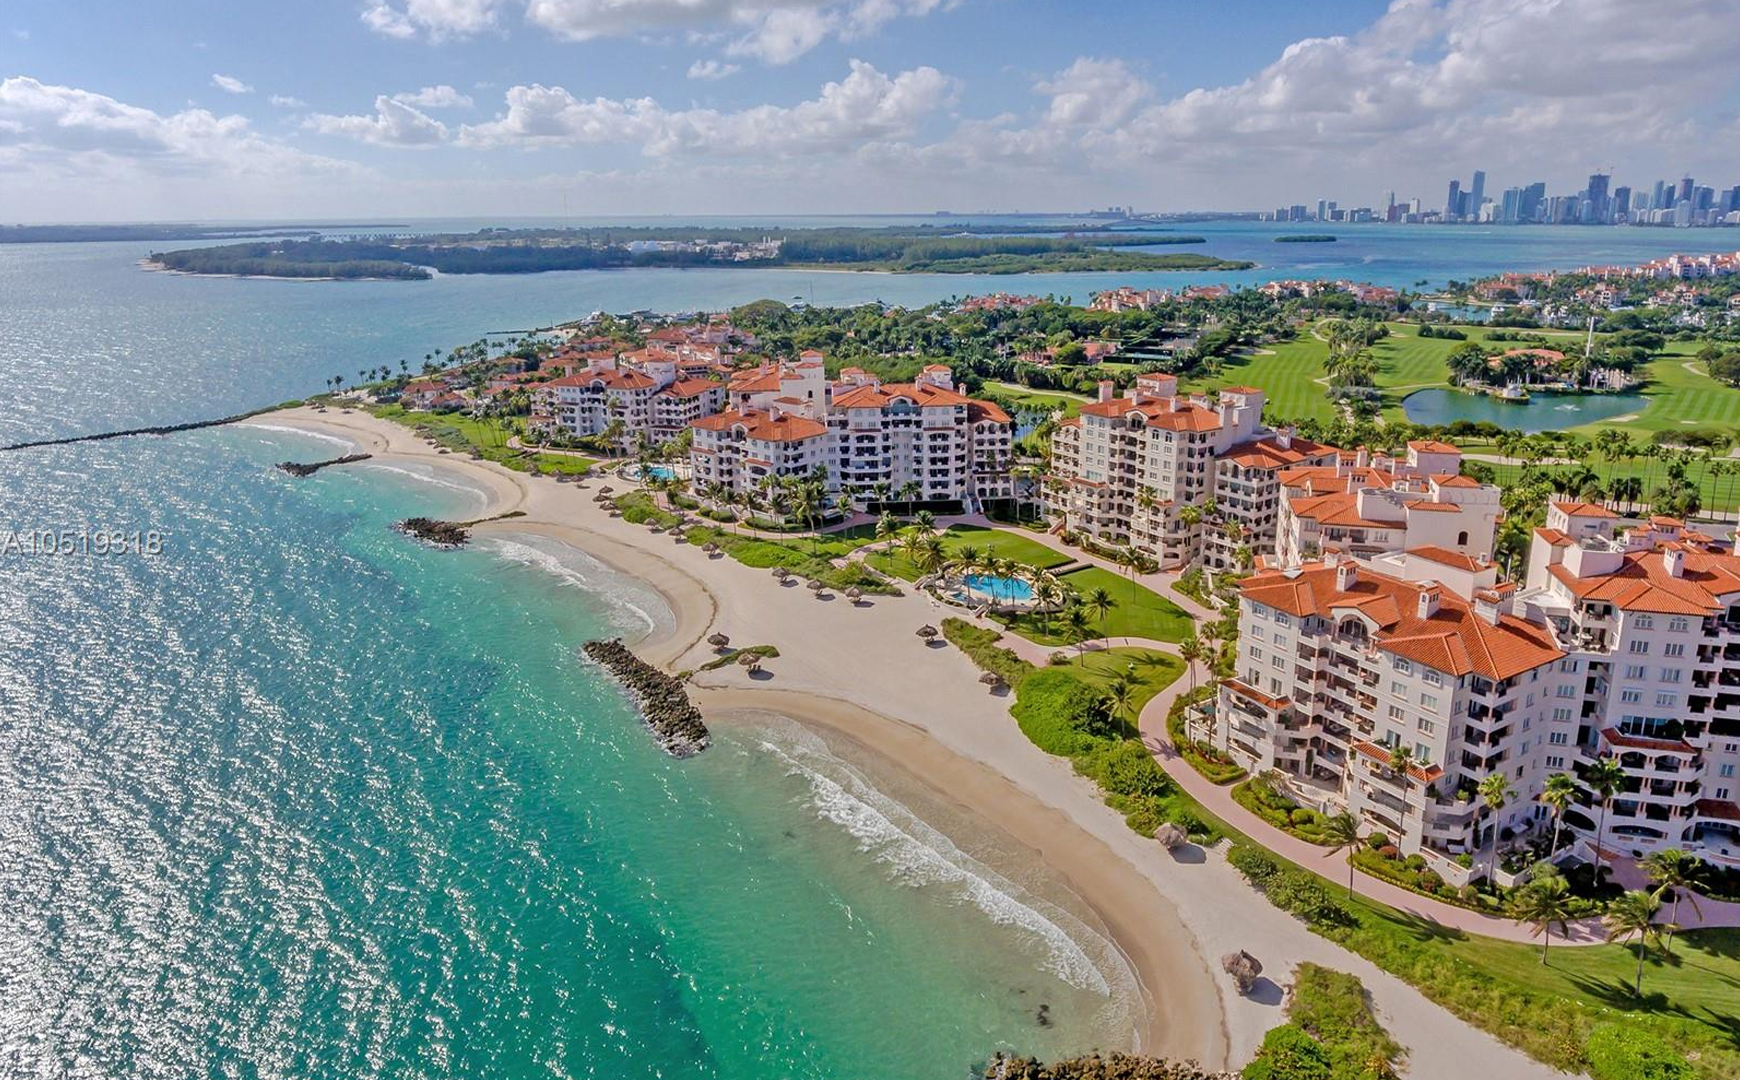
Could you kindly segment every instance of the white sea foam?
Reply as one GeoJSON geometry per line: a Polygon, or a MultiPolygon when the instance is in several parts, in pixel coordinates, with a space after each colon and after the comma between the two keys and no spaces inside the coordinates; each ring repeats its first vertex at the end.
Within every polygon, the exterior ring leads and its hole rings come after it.
{"type": "Polygon", "coordinates": [[[391,473],[441,488],[462,493],[476,501],[480,510],[486,507],[490,498],[489,492],[474,485],[455,480],[430,467],[418,465],[389,465],[376,460],[361,463],[358,467],[369,468],[391,473]]]}
{"type": "Polygon", "coordinates": [[[579,589],[606,601],[619,628],[629,634],[637,630],[652,633],[668,627],[672,621],[671,613],[657,594],[577,548],[541,537],[499,535],[488,538],[487,549],[505,561],[536,568],[550,574],[562,585],[579,589]]]}
{"type": "Polygon", "coordinates": [[[360,449],[360,445],[351,439],[325,432],[284,425],[277,425],[250,419],[245,426],[264,431],[293,435],[299,437],[338,445],[354,451],[360,449]]]}
{"type": "Polygon", "coordinates": [[[951,840],[902,804],[876,788],[850,764],[831,753],[819,736],[800,731],[759,742],[761,746],[809,784],[811,805],[823,819],[841,826],[858,841],[859,848],[890,868],[893,879],[915,887],[940,885],[958,900],[974,905],[998,925],[1012,927],[1039,941],[1045,952],[1045,968],[1068,985],[1110,998],[1125,998],[1134,985],[1134,976],[1113,944],[1074,916],[1025,893],[1020,887],[960,850],[951,840]]]}

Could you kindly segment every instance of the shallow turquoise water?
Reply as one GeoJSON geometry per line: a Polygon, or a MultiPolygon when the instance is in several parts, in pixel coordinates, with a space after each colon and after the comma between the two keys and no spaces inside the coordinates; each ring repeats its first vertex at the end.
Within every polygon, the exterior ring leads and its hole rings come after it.
{"type": "Polygon", "coordinates": [[[1434,388],[1414,392],[1403,399],[1403,409],[1408,419],[1415,423],[1433,425],[1447,424],[1462,420],[1495,423],[1502,427],[1529,433],[1564,429],[1640,411],[1648,401],[1642,394],[1561,394],[1535,393],[1526,401],[1511,401],[1454,389],[1434,388]]]}
{"type": "Polygon", "coordinates": [[[1003,577],[980,574],[966,575],[965,581],[970,590],[979,595],[1003,601],[1032,599],[1033,593],[1031,584],[1021,578],[1003,577]]]}
{"type": "Polygon", "coordinates": [[[573,651],[593,635],[644,632],[668,617],[657,598],[571,550],[511,540],[440,553],[396,535],[387,524],[410,511],[465,514],[477,500],[431,473],[363,466],[293,481],[269,463],[331,449],[288,434],[232,428],[169,439],[36,451],[6,460],[10,514],[43,529],[92,524],[161,531],[157,556],[4,556],[0,607],[0,897],[0,1074],[57,1076],[462,1077],[960,1077],[998,1045],[1051,1052],[1129,1043],[1122,968],[1093,931],[1044,898],[1048,886],[1006,842],[787,723],[727,730],[704,756],[678,763],[658,752],[615,687],[573,651]]]}

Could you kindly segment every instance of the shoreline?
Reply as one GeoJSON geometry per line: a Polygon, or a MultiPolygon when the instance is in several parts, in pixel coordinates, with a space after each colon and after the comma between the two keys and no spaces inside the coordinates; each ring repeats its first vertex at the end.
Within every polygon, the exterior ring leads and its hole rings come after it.
{"type": "Polygon", "coordinates": [[[1070,881],[1075,894],[1102,902],[1094,906],[1150,999],[1150,1024],[1157,1034],[1143,1052],[1223,1068],[1248,1062],[1268,1029],[1284,1022],[1284,990],[1295,964],[1310,961],[1360,978],[1381,1020],[1397,1040],[1415,1049],[1407,1071],[1412,1080],[1464,1080],[1470,1070],[1513,1080],[1552,1080],[1562,1075],[1459,1019],[1407,983],[1310,930],[1255,891],[1226,861],[1224,851],[1190,845],[1174,854],[1133,830],[1070,765],[1029,743],[1009,715],[1007,698],[986,692],[971,661],[957,649],[922,642],[913,631],[945,614],[927,594],[867,597],[859,606],[833,596],[817,597],[795,582],[781,587],[770,575],[607,515],[592,499],[598,480],[560,484],[459,455],[438,454],[408,427],[340,407],[320,414],[305,405],[240,421],[343,438],[376,455],[373,464],[412,462],[457,474],[487,493],[487,514],[522,509],[526,516],[481,529],[547,535],[643,582],[663,596],[673,615],[671,629],[636,643],[644,658],[672,670],[695,668],[714,655],[701,639],[716,629],[739,647],[771,643],[781,652],[755,679],[735,665],[691,677],[696,703],[786,716],[799,723],[836,728],[888,758],[915,766],[914,780],[958,804],[960,791],[976,792],[991,823],[1011,821],[1061,882],[1069,872],[1111,875],[1091,888],[1070,881]],[[1252,952],[1268,969],[1256,992],[1240,996],[1218,970],[1218,956],[1241,948],[1252,952]]]}
{"type": "MultiPolygon", "coordinates": [[[[1141,1053],[1220,1064],[1234,1054],[1215,978],[1186,926],[1148,877],[1073,822],[1066,811],[1048,804],[987,764],[950,750],[912,721],[814,690],[747,687],[734,668],[690,679],[690,695],[710,722],[739,723],[753,714],[776,715],[833,738],[845,738],[943,801],[998,829],[1028,851],[1105,926],[1109,941],[1134,976],[1138,997],[1131,1010],[1140,1020],[1134,1034],[1141,1053]]],[[[474,534],[528,534],[566,543],[657,592],[671,613],[671,621],[632,643],[637,655],[668,670],[697,648],[720,621],[722,604],[706,583],[654,550],[632,545],[577,520],[582,506],[603,521],[640,534],[640,530],[596,511],[588,496],[576,499],[565,488],[467,458],[435,454],[408,429],[358,411],[317,414],[303,407],[239,422],[348,438],[373,455],[370,462],[389,465],[396,459],[448,469],[476,481],[486,495],[485,516],[521,509],[527,516],[475,526],[474,534]],[[568,493],[566,512],[539,517],[543,497],[568,493]]],[[[702,552],[659,535],[647,539],[706,558],[702,552]]],[[[977,699],[986,697],[975,679],[962,678],[960,688],[977,699]]],[[[769,578],[760,588],[789,594],[769,578]]],[[[782,666],[790,654],[782,645],[782,658],[769,666],[782,666]]],[[[748,570],[723,558],[710,561],[748,570]]]]}

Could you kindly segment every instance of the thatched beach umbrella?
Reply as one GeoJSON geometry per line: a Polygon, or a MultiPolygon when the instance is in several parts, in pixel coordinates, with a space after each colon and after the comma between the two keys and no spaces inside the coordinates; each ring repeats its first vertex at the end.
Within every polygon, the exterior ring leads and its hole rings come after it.
{"type": "Polygon", "coordinates": [[[1155,839],[1168,851],[1174,851],[1188,842],[1188,835],[1185,829],[1173,822],[1167,822],[1160,825],[1156,830],[1154,834],[1155,839]]]}
{"type": "Polygon", "coordinates": [[[845,592],[846,597],[853,605],[857,605],[860,601],[863,595],[861,590],[856,586],[851,586],[845,592]]]}
{"type": "Polygon", "coordinates": [[[648,521],[649,531],[656,534],[664,532],[664,526],[656,521],[648,521]]]}
{"type": "Polygon", "coordinates": [[[727,634],[716,632],[707,637],[708,644],[714,648],[722,650],[728,647],[730,640],[727,634]]]}
{"type": "Polygon", "coordinates": [[[776,579],[783,583],[790,575],[790,571],[785,566],[775,566],[772,571],[772,576],[776,579]]]}
{"type": "Polygon", "coordinates": [[[737,659],[737,663],[752,673],[760,669],[760,656],[750,651],[745,651],[740,653],[737,659]]]}
{"type": "Polygon", "coordinates": [[[825,583],[818,578],[811,578],[806,583],[806,588],[819,595],[825,588],[825,583]]]}
{"type": "Polygon", "coordinates": [[[981,674],[979,678],[980,683],[989,687],[994,688],[1000,686],[1003,680],[995,673],[988,671],[981,674]]]}
{"type": "Polygon", "coordinates": [[[938,636],[939,632],[934,626],[926,625],[919,628],[915,633],[928,644],[938,636]]]}
{"type": "Polygon", "coordinates": [[[719,550],[719,546],[716,542],[708,541],[702,547],[703,551],[709,555],[716,554],[719,550]]]}
{"type": "Polygon", "coordinates": [[[1221,959],[1222,969],[1233,978],[1240,994],[1248,993],[1254,986],[1263,969],[1261,963],[1247,952],[1239,950],[1224,955],[1221,959]]]}

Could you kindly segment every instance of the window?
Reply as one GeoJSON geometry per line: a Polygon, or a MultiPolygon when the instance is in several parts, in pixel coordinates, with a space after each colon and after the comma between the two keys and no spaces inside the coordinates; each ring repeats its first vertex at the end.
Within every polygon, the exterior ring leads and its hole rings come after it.
{"type": "Polygon", "coordinates": [[[1725,787],[1715,789],[1715,797],[1719,800],[1727,800],[1729,793],[1729,789],[1725,787]]]}
{"type": "Polygon", "coordinates": [[[1556,687],[1555,696],[1559,698],[1570,698],[1575,696],[1576,688],[1572,685],[1566,684],[1562,684],[1556,687]]]}
{"type": "Polygon", "coordinates": [[[1467,545],[1469,535],[1467,531],[1459,531],[1456,542],[1458,547],[1464,547],[1467,545]]]}
{"type": "Polygon", "coordinates": [[[1258,640],[1263,640],[1265,637],[1265,632],[1261,626],[1251,626],[1248,631],[1248,635],[1251,639],[1258,640]]]}
{"type": "Polygon", "coordinates": [[[1625,678],[1630,679],[1640,679],[1645,678],[1647,669],[1644,665],[1627,665],[1625,668],[1625,678]]]}
{"type": "Polygon", "coordinates": [[[1278,626],[1287,627],[1291,626],[1291,618],[1288,613],[1277,611],[1275,614],[1275,621],[1278,626]]]}
{"type": "Polygon", "coordinates": [[[1572,711],[1568,708],[1555,708],[1553,711],[1553,721],[1569,722],[1572,718],[1572,711]]]}
{"type": "Polygon", "coordinates": [[[1666,683],[1677,683],[1681,681],[1682,673],[1682,669],[1676,668],[1662,668],[1660,674],[1660,681],[1666,683]]]}
{"type": "Polygon", "coordinates": [[[1268,608],[1262,605],[1252,604],[1252,614],[1259,619],[1268,619],[1270,616],[1268,608]]]}
{"type": "Polygon", "coordinates": [[[1664,643],[1664,655],[1668,657],[1682,657],[1684,654],[1684,644],[1677,642],[1664,643]]]}
{"type": "Polygon", "coordinates": [[[1676,616],[1669,620],[1669,631],[1675,633],[1685,633],[1689,628],[1689,621],[1686,617],[1680,616],[1676,616]]]}
{"type": "Polygon", "coordinates": [[[1400,682],[1392,682],[1390,689],[1392,695],[1403,698],[1406,698],[1408,692],[1405,684],[1400,682]]]}
{"type": "Polygon", "coordinates": [[[1420,703],[1422,708],[1429,711],[1436,711],[1438,707],[1438,699],[1433,695],[1421,694],[1420,699],[1420,703]]]}
{"type": "Polygon", "coordinates": [[[1564,758],[1557,756],[1547,756],[1546,763],[1548,768],[1562,770],[1564,767],[1564,758]]]}
{"type": "Polygon", "coordinates": [[[1649,642],[1644,640],[1635,640],[1630,641],[1628,650],[1631,654],[1640,655],[1648,654],[1649,650],[1649,642]]]}
{"type": "Polygon", "coordinates": [[[1732,778],[1735,774],[1735,765],[1731,763],[1725,763],[1719,766],[1719,776],[1723,778],[1732,778]]]}
{"type": "Polygon", "coordinates": [[[1431,721],[1421,717],[1417,722],[1417,728],[1421,733],[1428,734],[1432,734],[1435,730],[1435,724],[1431,721]]]}
{"type": "Polygon", "coordinates": [[[1641,702],[1641,691],[1636,688],[1626,688],[1621,690],[1621,702],[1631,704],[1641,702]]]}
{"type": "Polygon", "coordinates": [[[1662,691],[1656,694],[1656,705],[1659,707],[1666,707],[1671,708],[1678,704],[1678,693],[1662,691]]]}
{"type": "Polygon", "coordinates": [[[1392,705],[1388,709],[1388,718],[1394,721],[1400,721],[1405,719],[1405,711],[1400,706],[1392,705]]]}
{"type": "Polygon", "coordinates": [[[1645,614],[1636,616],[1635,621],[1636,628],[1640,630],[1648,630],[1653,628],[1653,616],[1645,614]]]}
{"type": "Polygon", "coordinates": [[[1437,687],[1442,686],[1443,682],[1441,673],[1435,669],[1429,668],[1425,668],[1422,675],[1424,681],[1427,685],[1437,687]]]}
{"type": "Polygon", "coordinates": [[[1285,656],[1277,654],[1271,658],[1271,667],[1278,669],[1283,669],[1286,665],[1286,660],[1285,656]]]}
{"type": "Polygon", "coordinates": [[[1410,661],[1404,658],[1398,657],[1392,659],[1394,670],[1401,674],[1411,674],[1412,670],[1412,665],[1410,661]]]}
{"type": "Polygon", "coordinates": [[[1431,758],[1431,748],[1427,743],[1416,742],[1414,756],[1417,762],[1423,767],[1429,766],[1431,758]]]}
{"type": "Polygon", "coordinates": [[[1553,732],[1549,734],[1549,745],[1560,746],[1568,745],[1568,739],[1569,737],[1567,732],[1553,732]]]}

